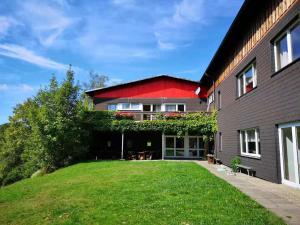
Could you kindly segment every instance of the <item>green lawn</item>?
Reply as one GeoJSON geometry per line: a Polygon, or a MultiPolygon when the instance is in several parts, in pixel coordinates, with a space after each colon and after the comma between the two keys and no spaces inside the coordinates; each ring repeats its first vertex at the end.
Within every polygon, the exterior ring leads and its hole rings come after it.
{"type": "Polygon", "coordinates": [[[263,225],[272,224],[284,224],[284,222],[233,187],[192,162],[149,162],[108,161],[106,162],[98,162],[82,163],[62,169],[43,177],[25,180],[1,189],[0,194],[0,224],[99,224],[104,225],[135,224],[148,225],[162,224],[169,225],[173,224],[186,225],[199,224],[226,225],[259,224],[263,225]]]}

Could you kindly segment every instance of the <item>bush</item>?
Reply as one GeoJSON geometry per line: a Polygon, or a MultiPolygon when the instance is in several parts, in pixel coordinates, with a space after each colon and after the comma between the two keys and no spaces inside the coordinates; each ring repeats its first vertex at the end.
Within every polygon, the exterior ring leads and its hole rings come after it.
{"type": "Polygon", "coordinates": [[[240,164],[241,164],[241,160],[239,156],[235,156],[231,161],[231,167],[233,171],[233,172],[237,172],[237,168],[238,170],[237,165],[240,164]]]}
{"type": "Polygon", "coordinates": [[[115,114],[115,118],[118,120],[133,120],[134,118],[134,114],[126,112],[118,112],[115,114]]]}
{"type": "Polygon", "coordinates": [[[24,178],[23,175],[22,171],[20,167],[15,167],[17,168],[14,168],[10,171],[9,171],[5,177],[2,182],[2,185],[7,185],[15,182],[20,180],[24,178]]]}

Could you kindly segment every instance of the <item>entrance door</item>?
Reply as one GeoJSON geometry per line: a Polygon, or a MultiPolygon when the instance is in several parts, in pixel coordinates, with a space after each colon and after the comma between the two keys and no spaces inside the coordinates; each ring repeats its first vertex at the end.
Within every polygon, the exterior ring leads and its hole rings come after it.
{"type": "Polygon", "coordinates": [[[286,124],[279,126],[279,133],[280,155],[281,169],[282,179],[282,183],[292,186],[300,188],[300,182],[299,184],[300,176],[300,123],[294,123],[290,124],[286,124]]]}

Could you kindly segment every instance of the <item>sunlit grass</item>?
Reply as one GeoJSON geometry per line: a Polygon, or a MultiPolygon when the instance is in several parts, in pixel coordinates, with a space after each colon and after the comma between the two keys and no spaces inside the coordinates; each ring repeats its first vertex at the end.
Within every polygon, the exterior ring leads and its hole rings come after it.
{"type": "Polygon", "coordinates": [[[0,194],[0,224],[99,224],[103,225],[134,224],[150,225],[157,224],[180,224],[185,225],[190,224],[228,224],[232,225],[251,224],[284,224],[281,219],[268,211],[227,183],[211,174],[206,170],[191,162],[167,162],[163,161],[153,162],[106,161],[108,162],[96,162],[82,163],[59,170],[46,176],[22,181],[1,189],[0,194]]]}

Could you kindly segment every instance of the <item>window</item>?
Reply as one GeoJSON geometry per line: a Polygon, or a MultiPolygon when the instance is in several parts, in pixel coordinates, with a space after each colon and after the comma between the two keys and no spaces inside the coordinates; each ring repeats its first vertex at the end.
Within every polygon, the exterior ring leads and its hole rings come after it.
{"type": "Polygon", "coordinates": [[[117,109],[117,104],[108,104],[107,106],[107,110],[116,111],[117,109]]]}
{"type": "Polygon", "coordinates": [[[130,103],[121,103],[121,109],[124,110],[129,110],[130,108],[130,103]]]}
{"type": "Polygon", "coordinates": [[[138,103],[131,103],[131,109],[134,110],[139,110],[140,104],[138,103]]]}
{"type": "Polygon", "coordinates": [[[138,103],[120,103],[120,110],[140,110],[140,104],[138,103]]]}
{"type": "Polygon", "coordinates": [[[221,152],[223,149],[223,143],[222,134],[223,133],[219,132],[219,151],[221,152]]]}
{"type": "Polygon", "coordinates": [[[277,71],[289,64],[300,57],[300,22],[298,21],[295,23],[282,34],[274,43],[275,68],[276,72],[277,71]]]}
{"type": "Polygon", "coordinates": [[[210,104],[214,102],[214,92],[212,92],[208,97],[208,104],[210,104]]]}
{"type": "Polygon", "coordinates": [[[218,91],[218,110],[222,109],[221,108],[221,93],[222,92],[218,91]]]}
{"type": "Polygon", "coordinates": [[[168,112],[172,112],[176,111],[176,104],[169,104],[165,106],[165,111],[168,112]]]}
{"type": "Polygon", "coordinates": [[[173,103],[175,104],[165,104],[165,111],[168,112],[176,112],[174,111],[184,112],[185,110],[185,104],[177,104],[173,103]]]}
{"type": "Polygon", "coordinates": [[[184,108],[186,107],[182,104],[178,104],[178,107],[177,105],[178,109],[177,110],[181,112],[184,112],[186,110],[184,108]]]}
{"type": "Polygon", "coordinates": [[[156,104],[154,105],[153,106],[153,111],[156,112],[160,112],[161,110],[161,105],[156,104]]]}
{"type": "Polygon", "coordinates": [[[260,157],[260,147],[259,130],[257,129],[249,129],[245,130],[241,130],[240,133],[240,143],[241,155],[253,157],[260,157]]]}
{"type": "Polygon", "coordinates": [[[254,89],[257,85],[257,80],[255,64],[253,62],[253,64],[245,69],[238,77],[238,95],[239,97],[249,92],[254,89]]]}
{"type": "Polygon", "coordinates": [[[165,138],[165,148],[166,146],[165,152],[165,156],[168,157],[184,157],[184,138],[180,137],[179,137],[170,136],[165,138]]]}
{"type": "Polygon", "coordinates": [[[189,137],[189,157],[193,158],[193,157],[197,158],[201,157],[200,158],[204,157],[204,153],[205,151],[204,146],[204,142],[202,137],[189,137]]]}
{"type": "Polygon", "coordinates": [[[150,112],[151,110],[151,105],[143,105],[143,111],[150,112]]]}

